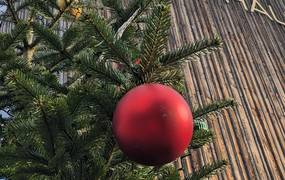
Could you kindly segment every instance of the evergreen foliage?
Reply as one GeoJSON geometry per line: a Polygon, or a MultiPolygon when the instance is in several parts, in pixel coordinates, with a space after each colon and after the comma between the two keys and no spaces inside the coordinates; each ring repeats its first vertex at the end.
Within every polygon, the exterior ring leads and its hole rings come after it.
{"type": "MultiPolygon", "coordinates": [[[[0,143],[0,176],[6,177],[13,180],[22,179],[40,180],[73,179],[79,180],[100,179],[180,179],[174,165],[170,164],[160,167],[146,167],[133,163],[119,150],[111,130],[113,112],[117,103],[124,94],[137,85],[145,83],[159,83],[171,86],[180,92],[185,93],[183,74],[180,67],[181,64],[203,53],[209,53],[221,46],[221,40],[216,36],[212,39],[208,39],[185,45],[175,51],[167,51],[167,43],[170,26],[170,3],[165,0],[134,0],[124,6],[121,1],[113,0],[103,0],[103,9],[109,9],[112,13],[109,18],[101,16],[99,8],[94,7],[95,1],[78,2],[74,0],[66,1],[64,6],[59,6],[58,0],[40,0],[36,1],[26,0],[19,1],[13,0],[3,0],[8,7],[9,14],[5,19],[14,23],[12,32],[0,34],[0,110],[4,110],[10,115],[8,119],[0,118],[0,138],[5,138],[0,143]],[[85,7],[79,19],[75,19],[70,15],[68,9],[78,7],[85,7]],[[69,28],[64,31],[62,35],[58,34],[59,22],[64,20],[73,21],[69,28]],[[67,71],[73,74],[66,82],[60,82],[56,74],[67,71]],[[29,18],[22,19],[17,15],[25,10],[29,10],[29,18]],[[32,33],[32,42],[28,40],[32,33]]],[[[206,115],[235,105],[234,100],[224,100],[193,111],[196,122],[202,120],[206,115]]],[[[191,149],[199,148],[213,139],[213,132],[202,128],[195,129],[193,140],[189,147],[191,149]]],[[[225,160],[205,166],[185,179],[199,179],[209,175],[225,165],[225,160]]]]}
{"type": "Polygon", "coordinates": [[[223,160],[221,161],[220,161],[207,165],[204,166],[200,169],[196,171],[195,171],[189,176],[184,179],[188,180],[198,180],[204,178],[206,178],[212,175],[218,171],[219,171],[227,165],[227,162],[223,160]]]}

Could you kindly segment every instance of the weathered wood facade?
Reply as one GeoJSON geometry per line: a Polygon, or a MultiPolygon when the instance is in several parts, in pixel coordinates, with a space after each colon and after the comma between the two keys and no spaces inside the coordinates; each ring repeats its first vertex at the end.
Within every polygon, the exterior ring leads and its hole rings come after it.
{"type": "MultiPolygon", "coordinates": [[[[207,104],[215,100],[232,97],[240,104],[234,110],[224,111],[217,117],[213,117],[209,122],[209,126],[214,129],[216,136],[215,142],[198,151],[192,151],[190,157],[182,159],[183,169],[184,173],[190,172],[202,164],[211,162],[216,159],[227,159],[230,163],[225,172],[212,179],[258,179],[262,180],[269,179],[285,179],[285,60],[285,26],[267,16],[257,12],[249,13],[253,0],[173,0],[172,14],[173,18],[173,26],[169,45],[171,49],[178,47],[183,44],[218,34],[222,37],[224,44],[223,49],[212,55],[203,58],[199,61],[186,64],[184,69],[191,102],[194,106],[207,104]],[[247,5],[248,11],[244,10],[247,5]]],[[[272,8],[279,20],[285,21],[285,0],[267,0],[258,1],[256,8],[261,9],[261,5],[270,14],[268,9],[272,8]]]]}
{"type": "MultiPolygon", "coordinates": [[[[251,3],[255,0],[173,0],[172,16],[173,22],[169,44],[170,49],[176,48],[183,44],[219,34],[224,41],[224,47],[218,52],[209,56],[203,57],[198,61],[185,64],[184,70],[191,103],[194,107],[201,106],[216,100],[232,97],[239,103],[238,107],[233,110],[224,111],[217,117],[212,117],[208,125],[215,130],[216,140],[211,144],[198,151],[191,151],[191,156],[182,159],[182,168],[180,172],[182,176],[205,163],[210,163],[217,159],[227,159],[230,163],[225,172],[211,179],[262,179],[285,179],[285,51],[285,26],[275,20],[271,13],[271,19],[260,13],[250,13],[251,3]],[[249,7],[246,12],[243,2],[249,7]]],[[[270,12],[267,5],[271,5],[279,21],[285,21],[285,0],[264,0],[259,2],[270,12]]],[[[12,26],[8,23],[1,26],[0,31],[8,31],[12,26]]],[[[68,26],[63,22],[62,27],[68,26]]],[[[65,77],[61,76],[63,82],[65,77]]]]}

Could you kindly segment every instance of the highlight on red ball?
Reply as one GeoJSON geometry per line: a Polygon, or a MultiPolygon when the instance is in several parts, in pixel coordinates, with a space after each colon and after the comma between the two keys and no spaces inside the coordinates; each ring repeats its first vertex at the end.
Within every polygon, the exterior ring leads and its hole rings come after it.
{"type": "Polygon", "coordinates": [[[130,159],[140,164],[152,166],[159,166],[173,161],[177,158],[181,156],[189,145],[191,141],[193,133],[193,120],[192,113],[188,104],[180,94],[169,86],[158,84],[144,84],[134,88],[124,95],[117,105],[113,118],[113,132],[120,148],[130,159]]]}

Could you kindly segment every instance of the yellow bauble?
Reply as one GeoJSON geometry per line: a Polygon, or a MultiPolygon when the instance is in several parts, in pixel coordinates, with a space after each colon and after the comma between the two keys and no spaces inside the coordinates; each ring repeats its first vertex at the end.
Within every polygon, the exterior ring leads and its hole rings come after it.
{"type": "MultiPolygon", "coordinates": [[[[81,16],[82,10],[82,8],[80,7],[71,7],[67,9],[67,12],[71,15],[77,19],[81,16]]],[[[67,3],[71,2],[69,1],[71,0],[57,0],[57,4],[61,10],[64,10],[66,7],[67,3]]],[[[74,3],[78,3],[79,0],[73,0],[74,3]]]]}
{"type": "Polygon", "coordinates": [[[79,7],[77,8],[71,8],[68,10],[69,14],[75,17],[75,19],[77,19],[81,16],[82,10],[83,9],[79,7]]]}
{"type": "Polygon", "coordinates": [[[65,8],[67,0],[57,0],[57,4],[61,11],[62,10],[65,8]]]}
{"type": "MultiPolygon", "coordinates": [[[[61,10],[65,8],[68,2],[69,4],[71,0],[57,0],[57,4],[58,6],[61,10]]],[[[77,3],[80,1],[78,0],[74,0],[71,2],[77,3]]]]}

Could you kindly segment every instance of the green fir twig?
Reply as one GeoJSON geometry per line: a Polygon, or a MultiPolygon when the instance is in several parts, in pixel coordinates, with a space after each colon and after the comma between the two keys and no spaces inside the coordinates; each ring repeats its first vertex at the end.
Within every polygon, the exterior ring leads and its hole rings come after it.
{"type": "Polygon", "coordinates": [[[217,112],[223,109],[227,108],[231,108],[235,106],[236,106],[236,104],[235,100],[231,99],[227,99],[229,100],[225,100],[217,101],[211,104],[207,105],[204,107],[199,108],[195,110],[194,109],[193,115],[194,119],[200,118],[206,115],[217,112]]]}
{"type": "Polygon", "coordinates": [[[207,178],[208,177],[216,174],[221,170],[228,164],[227,161],[223,160],[212,163],[213,164],[207,165],[206,165],[199,169],[200,170],[195,171],[189,176],[184,179],[186,180],[199,180],[203,178],[207,178]]]}
{"type": "Polygon", "coordinates": [[[168,52],[160,57],[159,60],[164,66],[175,65],[180,64],[186,61],[190,61],[194,59],[200,55],[210,53],[218,49],[222,46],[222,42],[219,36],[216,36],[212,39],[206,39],[193,43],[188,44],[181,47],[175,50],[168,52]]]}
{"type": "Polygon", "coordinates": [[[191,149],[195,149],[200,148],[204,145],[210,142],[214,139],[214,135],[212,131],[208,130],[200,129],[199,130],[195,130],[193,136],[190,146],[191,149]]]}

